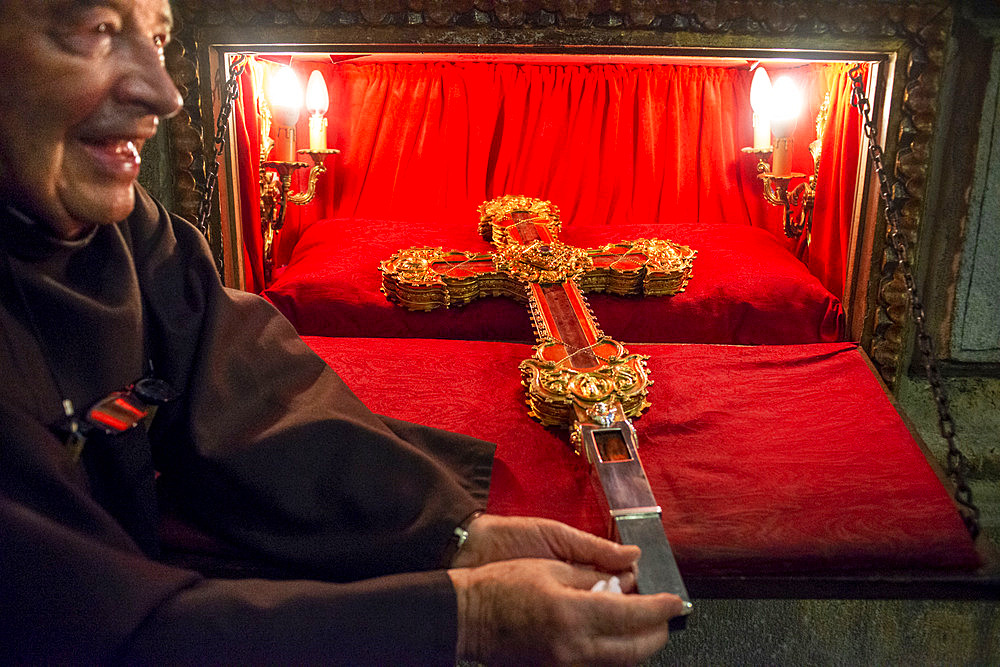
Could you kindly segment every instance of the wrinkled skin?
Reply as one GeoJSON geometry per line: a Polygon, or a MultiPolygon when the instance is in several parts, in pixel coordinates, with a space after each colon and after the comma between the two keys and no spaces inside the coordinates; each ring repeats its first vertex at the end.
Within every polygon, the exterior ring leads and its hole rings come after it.
{"type": "Polygon", "coordinates": [[[57,237],[77,238],[95,226],[124,220],[134,206],[133,186],[139,170],[139,153],[144,142],[155,134],[159,118],[177,112],[181,99],[163,65],[163,46],[169,38],[171,19],[169,4],[164,0],[115,0],[104,3],[79,0],[6,0],[0,4],[0,60],[6,64],[0,72],[0,186],[4,199],[49,226],[57,237]]]}
{"type": "Polygon", "coordinates": [[[449,572],[458,595],[459,626],[457,657],[492,664],[634,664],[652,655],[668,641],[668,620],[682,613],[682,601],[671,593],[644,596],[590,591],[597,581],[619,575],[625,593],[635,592],[635,581],[632,569],[640,554],[638,547],[619,545],[550,520],[483,515],[471,523],[469,539],[457,555],[449,572]]]}

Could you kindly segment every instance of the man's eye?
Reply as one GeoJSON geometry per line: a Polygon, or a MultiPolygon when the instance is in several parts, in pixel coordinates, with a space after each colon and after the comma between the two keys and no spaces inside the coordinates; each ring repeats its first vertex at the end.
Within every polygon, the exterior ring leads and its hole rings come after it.
{"type": "Polygon", "coordinates": [[[96,34],[102,36],[113,36],[121,32],[122,28],[122,21],[116,17],[110,18],[100,18],[94,17],[89,23],[85,23],[82,29],[86,30],[88,26],[96,34]]]}
{"type": "Polygon", "coordinates": [[[98,15],[83,16],[60,32],[59,37],[65,48],[75,53],[85,56],[95,56],[107,52],[111,47],[111,40],[122,31],[121,19],[106,11],[100,11],[98,15]]]}

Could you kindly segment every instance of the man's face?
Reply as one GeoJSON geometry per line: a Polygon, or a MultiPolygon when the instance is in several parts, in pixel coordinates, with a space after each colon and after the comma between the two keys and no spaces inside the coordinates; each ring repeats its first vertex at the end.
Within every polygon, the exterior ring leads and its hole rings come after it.
{"type": "Polygon", "coordinates": [[[163,67],[163,50],[172,22],[167,0],[0,0],[0,195],[47,224],[60,236],[73,239],[94,225],[120,222],[134,207],[133,186],[139,170],[139,153],[144,142],[155,134],[159,117],[176,112],[182,100],[163,67]]]}

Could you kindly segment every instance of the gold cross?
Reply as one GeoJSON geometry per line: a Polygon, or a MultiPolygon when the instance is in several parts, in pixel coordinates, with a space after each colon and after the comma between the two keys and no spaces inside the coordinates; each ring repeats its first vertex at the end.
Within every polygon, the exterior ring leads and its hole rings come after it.
{"type": "Polygon", "coordinates": [[[549,201],[508,195],[480,205],[480,233],[496,247],[493,253],[450,251],[428,247],[404,249],[380,264],[384,294],[392,301],[415,311],[464,304],[485,295],[503,295],[528,303],[538,342],[533,356],[520,364],[531,414],[545,426],[569,425],[576,453],[587,456],[600,483],[611,520],[622,542],[638,544],[643,550],[635,572],[640,593],[672,592],[682,597],[687,613],[692,607],[662,526],[661,509],[656,503],[637,452],[637,436],[630,420],[650,405],[646,399],[649,380],[645,355],[629,354],[622,344],[602,333],[582,292],[605,291],[617,294],[671,295],[683,290],[690,278],[696,252],[688,247],[655,238],[614,243],[595,249],[580,249],[557,239],[561,226],[558,210],[549,201]]]}
{"type": "MultiPolygon", "coordinates": [[[[620,402],[627,417],[636,417],[645,409],[648,377],[644,356],[629,354],[621,343],[602,334],[582,292],[607,292],[623,295],[671,295],[683,290],[689,279],[696,252],[685,246],[653,238],[613,243],[589,250],[568,245],[557,239],[561,226],[558,210],[549,202],[532,198],[507,195],[480,205],[480,233],[497,248],[493,253],[476,253],[424,247],[400,251],[380,264],[384,292],[390,300],[414,311],[465,304],[479,297],[498,294],[528,303],[538,340],[534,356],[521,364],[532,415],[546,426],[570,425],[578,418],[575,412],[606,412],[614,401],[620,402]]],[[[574,443],[579,451],[579,440],[574,429],[574,443]]]]}

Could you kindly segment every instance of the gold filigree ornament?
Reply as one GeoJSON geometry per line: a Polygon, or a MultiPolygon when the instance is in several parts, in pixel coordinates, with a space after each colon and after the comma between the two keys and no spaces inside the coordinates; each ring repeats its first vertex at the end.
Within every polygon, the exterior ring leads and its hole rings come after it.
{"type": "Polygon", "coordinates": [[[478,208],[480,220],[479,231],[482,237],[489,242],[504,244],[505,228],[518,222],[529,219],[546,225],[554,237],[561,231],[560,213],[558,207],[546,200],[519,195],[504,195],[484,202],[478,208]]]}
{"type": "Polygon", "coordinates": [[[554,340],[535,346],[533,357],[522,362],[519,367],[522,373],[522,383],[527,389],[527,403],[533,416],[546,426],[557,426],[573,423],[573,404],[581,406],[585,410],[601,411],[598,405],[618,401],[628,417],[638,417],[650,404],[645,400],[651,381],[646,363],[647,355],[629,354],[621,344],[604,336],[600,344],[614,346],[618,353],[602,358],[603,365],[593,370],[581,371],[568,366],[567,360],[555,361],[546,358],[547,347],[558,345],[554,340]]]}
{"type": "Polygon", "coordinates": [[[593,262],[586,249],[570,246],[559,241],[548,243],[536,241],[526,246],[514,244],[501,246],[496,253],[496,263],[498,268],[512,276],[515,280],[532,283],[550,284],[566,282],[575,279],[593,267],[593,262]]]}
{"type": "Polygon", "coordinates": [[[698,252],[689,247],[666,240],[653,238],[651,239],[638,239],[632,243],[634,249],[645,254],[647,258],[645,275],[643,281],[643,293],[652,296],[673,295],[684,291],[692,274],[693,264],[698,252]]]}
{"type": "Polygon", "coordinates": [[[458,251],[445,251],[440,248],[428,247],[415,247],[399,251],[379,265],[383,278],[381,291],[390,300],[412,310],[428,311],[438,307],[467,303],[480,295],[477,276],[457,272],[455,268],[481,257],[477,254],[458,251]]]}
{"type": "Polygon", "coordinates": [[[389,259],[380,263],[380,268],[383,272],[412,283],[423,284],[438,284],[444,282],[439,274],[432,269],[433,262],[444,260],[445,254],[442,248],[424,247],[416,247],[399,251],[389,259]]]}
{"type": "Polygon", "coordinates": [[[585,277],[580,286],[588,291],[605,291],[621,295],[642,294],[649,296],[663,296],[676,294],[683,291],[691,277],[697,251],[671,241],[654,238],[649,239],[642,238],[634,240],[608,244],[591,253],[595,260],[595,265],[604,267],[585,277]],[[609,264],[608,259],[615,256],[619,258],[609,264]]]}
{"type": "Polygon", "coordinates": [[[691,248],[666,240],[653,238],[651,239],[637,239],[631,243],[633,249],[646,255],[647,259],[647,271],[689,275],[696,253],[691,248]]]}

